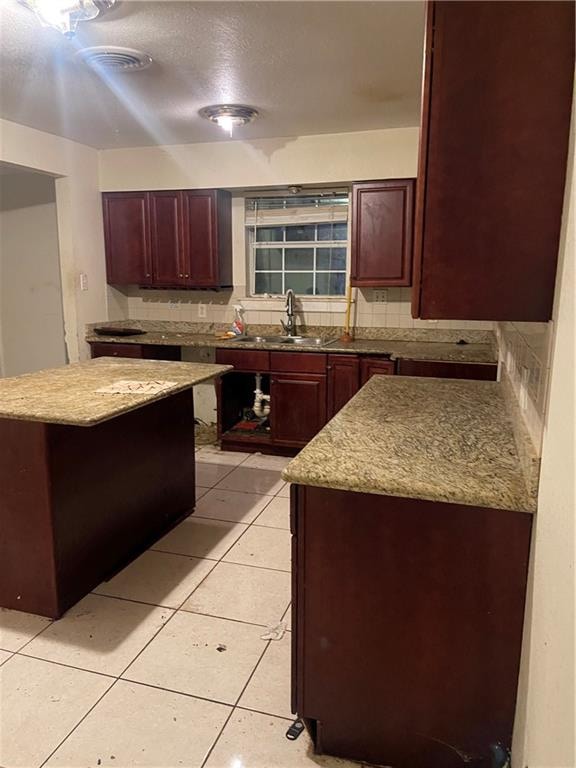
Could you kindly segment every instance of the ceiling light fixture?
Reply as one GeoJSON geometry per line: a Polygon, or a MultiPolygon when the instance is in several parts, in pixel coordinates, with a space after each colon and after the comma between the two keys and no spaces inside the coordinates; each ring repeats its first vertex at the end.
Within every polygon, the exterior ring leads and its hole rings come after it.
{"type": "Polygon", "coordinates": [[[21,3],[34,12],[36,16],[42,25],[56,29],[67,37],[73,37],[79,22],[93,20],[116,5],[117,0],[20,0],[21,3]]]}
{"type": "Polygon", "coordinates": [[[200,116],[216,124],[231,136],[234,129],[248,124],[254,121],[259,115],[258,111],[252,107],[244,105],[232,104],[224,104],[222,105],[214,105],[205,107],[199,111],[200,116]]]}

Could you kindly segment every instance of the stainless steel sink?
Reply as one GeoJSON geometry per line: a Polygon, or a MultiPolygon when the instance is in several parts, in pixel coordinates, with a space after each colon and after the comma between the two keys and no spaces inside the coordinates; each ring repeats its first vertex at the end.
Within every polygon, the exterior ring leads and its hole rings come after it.
{"type": "Polygon", "coordinates": [[[317,347],[322,346],[327,342],[323,339],[318,337],[288,336],[283,336],[282,335],[265,337],[259,336],[239,336],[232,340],[238,343],[261,343],[278,344],[290,346],[306,346],[317,347]]]}

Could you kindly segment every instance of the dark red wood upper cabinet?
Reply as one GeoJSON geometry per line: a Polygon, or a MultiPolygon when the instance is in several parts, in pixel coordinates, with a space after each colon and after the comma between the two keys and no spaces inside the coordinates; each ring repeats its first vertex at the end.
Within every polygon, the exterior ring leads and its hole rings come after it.
{"type": "Polygon", "coordinates": [[[407,286],[411,285],[412,263],[413,203],[414,183],[411,179],[395,181],[380,181],[354,184],[352,195],[352,254],[351,283],[356,286],[365,287],[394,286],[407,286]]]}
{"type": "Polygon", "coordinates": [[[331,419],[359,390],[360,382],[360,358],[356,355],[340,354],[342,355],[332,354],[328,356],[327,375],[327,418],[331,419]]]}
{"type": "Polygon", "coordinates": [[[569,2],[509,2],[441,1],[428,4],[422,122],[416,211],[413,313],[416,317],[446,319],[547,321],[551,318],[565,181],[574,71],[574,4],[569,2]]]}
{"type": "Polygon", "coordinates": [[[221,190],[186,190],[182,192],[182,218],[184,238],[183,243],[184,250],[185,284],[189,287],[223,287],[232,286],[231,223],[231,194],[221,190]]]}
{"type": "Polygon", "coordinates": [[[147,192],[117,192],[103,194],[103,210],[107,275],[108,283],[115,285],[127,285],[131,284],[148,285],[152,282],[152,274],[149,220],[149,201],[147,192]]]}
{"type": "Polygon", "coordinates": [[[185,273],[183,255],[182,232],[182,223],[180,193],[176,191],[159,191],[149,193],[150,205],[151,248],[153,273],[153,283],[157,286],[185,286],[185,273]]]}
{"type": "Polygon", "coordinates": [[[222,190],[180,190],[176,191],[154,191],[130,193],[103,193],[103,200],[108,282],[114,285],[141,285],[149,287],[212,288],[232,287],[231,194],[222,190]]]}

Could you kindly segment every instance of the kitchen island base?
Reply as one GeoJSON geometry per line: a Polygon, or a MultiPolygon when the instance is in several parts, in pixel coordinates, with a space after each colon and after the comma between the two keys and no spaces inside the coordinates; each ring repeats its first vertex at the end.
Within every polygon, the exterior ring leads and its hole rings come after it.
{"type": "Polygon", "coordinates": [[[292,710],[307,721],[317,752],[399,768],[488,768],[492,765],[490,747],[497,743],[510,748],[517,690],[532,515],[521,512],[300,485],[292,485],[291,517],[293,564],[293,619],[292,710]]]}
{"type": "Polygon", "coordinates": [[[0,606],[57,618],[103,580],[109,578],[181,519],[192,512],[195,504],[194,417],[192,391],[188,389],[90,427],[0,418],[0,443],[3,447],[0,462],[0,606]]]}

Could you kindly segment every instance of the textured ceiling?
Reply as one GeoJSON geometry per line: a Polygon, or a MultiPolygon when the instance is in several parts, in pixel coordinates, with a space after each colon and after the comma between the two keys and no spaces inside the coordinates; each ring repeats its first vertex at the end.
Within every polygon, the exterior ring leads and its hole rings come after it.
{"type": "Polygon", "coordinates": [[[40,27],[32,13],[14,0],[0,0],[1,28],[0,73],[0,115],[4,118],[97,147],[106,148],[227,140],[222,130],[196,116],[199,108],[212,103],[234,102],[252,104],[262,113],[258,122],[237,131],[234,138],[246,139],[331,133],[418,125],[425,7],[422,2],[208,2],[125,0],[100,20],[80,25],[76,39],[70,41],[54,30],[40,27]],[[99,77],[74,56],[84,46],[108,44],[141,49],[151,54],[155,63],[145,71],[99,77]]]}

